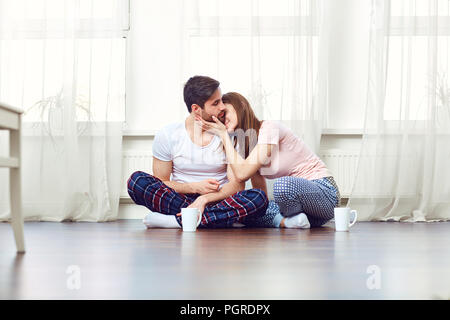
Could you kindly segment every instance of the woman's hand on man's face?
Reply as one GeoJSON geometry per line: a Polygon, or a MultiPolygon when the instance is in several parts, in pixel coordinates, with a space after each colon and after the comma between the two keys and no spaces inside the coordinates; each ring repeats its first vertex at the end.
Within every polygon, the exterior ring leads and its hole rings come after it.
{"type": "Polygon", "coordinates": [[[219,136],[226,134],[227,134],[227,129],[225,125],[218,119],[216,117],[212,116],[212,118],[214,122],[206,121],[199,116],[197,115],[195,119],[195,120],[200,122],[201,126],[204,130],[212,133],[219,136]]]}

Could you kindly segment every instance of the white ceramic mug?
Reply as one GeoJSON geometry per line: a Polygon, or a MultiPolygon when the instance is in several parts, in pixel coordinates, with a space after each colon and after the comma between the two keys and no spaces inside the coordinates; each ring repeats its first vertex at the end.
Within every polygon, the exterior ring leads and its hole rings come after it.
{"type": "Polygon", "coordinates": [[[351,227],[356,223],[357,219],[357,211],[346,207],[342,207],[344,208],[334,208],[334,212],[335,228],[336,231],[349,231],[350,227],[351,227]],[[350,223],[350,214],[354,212],[354,218],[353,222],[350,223]]]}
{"type": "Polygon", "coordinates": [[[195,232],[197,228],[201,221],[202,216],[197,208],[182,208],[181,211],[182,223],[183,231],[194,232],[195,232]]]}

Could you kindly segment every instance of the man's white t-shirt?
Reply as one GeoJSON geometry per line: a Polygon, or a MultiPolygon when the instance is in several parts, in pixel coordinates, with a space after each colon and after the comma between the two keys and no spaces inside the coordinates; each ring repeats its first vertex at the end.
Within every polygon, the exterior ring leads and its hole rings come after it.
{"type": "Polygon", "coordinates": [[[153,144],[153,156],[158,159],[164,161],[173,161],[172,180],[182,183],[198,182],[210,178],[218,180],[221,186],[228,182],[226,157],[219,137],[215,136],[207,146],[202,147],[193,143],[186,129],[184,122],[169,124],[162,128],[156,135],[153,144]]]}

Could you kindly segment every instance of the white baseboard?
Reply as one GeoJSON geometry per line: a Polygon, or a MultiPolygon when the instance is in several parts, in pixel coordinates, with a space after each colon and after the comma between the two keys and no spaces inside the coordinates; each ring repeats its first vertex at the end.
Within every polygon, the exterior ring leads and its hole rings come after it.
{"type": "Polygon", "coordinates": [[[140,219],[142,220],[150,211],[150,210],[143,206],[138,205],[134,204],[122,203],[119,206],[119,210],[118,219],[140,219]]]}

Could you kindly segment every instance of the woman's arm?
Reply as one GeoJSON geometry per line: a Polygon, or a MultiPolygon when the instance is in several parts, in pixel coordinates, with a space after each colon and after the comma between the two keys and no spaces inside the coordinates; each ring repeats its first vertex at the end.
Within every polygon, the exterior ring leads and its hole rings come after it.
{"type": "Polygon", "coordinates": [[[267,186],[266,181],[264,177],[262,176],[257,172],[254,176],[251,177],[252,188],[260,189],[263,190],[266,194],[268,197],[267,186]]]}
{"type": "Polygon", "coordinates": [[[224,124],[219,121],[216,117],[212,117],[215,123],[206,121],[200,118],[196,118],[196,120],[201,121],[203,127],[217,135],[221,138],[225,151],[228,162],[230,164],[235,176],[238,181],[244,182],[250,178],[264,165],[269,163],[273,145],[269,144],[257,144],[246,159],[242,158],[235,149],[226,128],[224,124]]]}
{"type": "Polygon", "coordinates": [[[236,151],[230,138],[227,132],[225,134],[221,134],[221,139],[223,143],[227,159],[238,181],[245,181],[254,176],[261,167],[269,162],[272,150],[273,145],[263,144],[257,144],[246,159],[240,156],[238,152],[236,151]]]}

